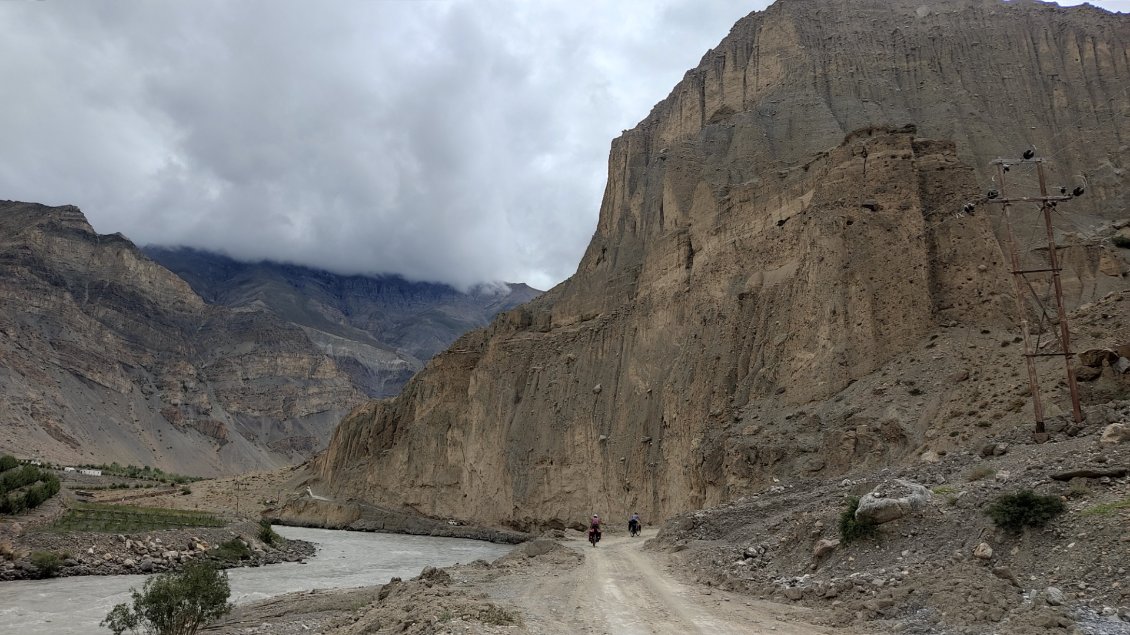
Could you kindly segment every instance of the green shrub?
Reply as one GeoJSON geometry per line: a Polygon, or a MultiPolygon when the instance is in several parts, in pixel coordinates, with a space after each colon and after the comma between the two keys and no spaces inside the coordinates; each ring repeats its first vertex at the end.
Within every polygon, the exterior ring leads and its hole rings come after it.
{"type": "Polygon", "coordinates": [[[1116,235],[1113,239],[1113,244],[1117,247],[1128,249],[1130,249],[1130,238],[1120,235],[1116,235]]]}
{"type": "Polygon", "coordinates": [[[234,538],[221,544],[214,550],[213,555],[221,560],[234,562],[252,558],[252,553],[248,545],[238,538],[234,538]]]}
{"type": "Polygon", "coordinates": [[[839,529],[842,541],[845,545],[860,539],[875,537],[878,531],[878,525],[868,520],[858,520],[854,517],[860,501],[858,497],[853,497],[848,500],[847,506],[841,514],[839,521],[839,529]]]}
{"type": "Polygon", "coordinates": [[[191,488],[187,486],[183,486],[180,491],[181,495],[190,495],[192,492],[191,488]]]}
{"type": "Polygon", "coordinates": [[[282,537],[272,529],[271,521],[264,519],[259,522],[258,538],[264,543],[269,545],[273,545],[282,540],[282,537]]]}
{"type": "Polygon", "coordinates": [[[992,467],[983,465],[972,468],[965,474],[967,482],[974,482],[992,476],[996,474],[996,469],[992,467]]]}
{"type": "Polygon", "coordinates": [[[1025,527],[1041,527],[1066,510],[1065,505],[1058,496],[1036,494],[1030,490],[1024,490],[1020,492],[999,496],[985,511],[998,527],[1013,533],[1018,533],[1025,527]]]}
{"type": "Polygon", "coordinates": [[[8,455],[0,456],[0,473],[14,469],[19,466],[19,462],[14,456],[8,455]]]}
{"type": "Polygon", "coordinates": [[[58,572],[62,565],[63,558],[55,553],[47,551],[35,551],[30,556],[30,561],[36,572],[38,578],[47,578],[54,577],[58,572]]]}
{"type": "Polygon", "coordinates": [[[141,592],[131,588],[132,606],[123,603],[115,606],[99,625],[109,628],[115,635],[120,635],[126,631],[156,635],[193,635],[204,625],[231,611],[229,582],[225,573],[206,563],[190,562],[179,572],[164,573],[149,578],[144,582],[141,592]]]}

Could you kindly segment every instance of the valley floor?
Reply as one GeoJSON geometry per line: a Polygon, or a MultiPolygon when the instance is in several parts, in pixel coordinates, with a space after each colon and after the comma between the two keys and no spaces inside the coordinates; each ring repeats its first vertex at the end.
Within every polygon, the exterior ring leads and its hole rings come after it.
{"type": "Polygon", "coordinates": [[[614,633],[618,635],[673,634],[716,634],[766,632],[801,635],[846,632],[805,623],[815,615],[810,610],[764,601],[751,601],[749,597],[681,583],[663,556],[642,549],[645,540],[655,535],[646,531],[642,537],[611,535],[594,549],[576,539],[564,543],[583,554],[583,562],[571,570],[545,572],[534,570],[506,578],[486,587],[489,597],[511,603],[520,609],[529,633],[614,633]]]}
{"type": "Polygon", "coordinates": [[[491,633],[678,634],[780,633],[787,635],[811,635],[855,632],[812,624],[821,619],[818,611],[768,602],[704,587],[693,588],[678,581],[668,556],[642,549],[653,530],[638,538],[612,534],[594,549],[572,532],[558,541],[536,540],[490,565],[478,562],[441,571],[429,570],[413,581],[392,583],[380,588],[295,594],[244,607],[224,621],[208,629],[208,633],[331,633],[341,635],[356,633],[479,634],[491,633]]]}

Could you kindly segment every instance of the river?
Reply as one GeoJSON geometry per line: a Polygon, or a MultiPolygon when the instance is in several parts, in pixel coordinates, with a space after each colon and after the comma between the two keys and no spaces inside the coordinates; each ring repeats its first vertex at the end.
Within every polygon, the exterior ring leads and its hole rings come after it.
{"type": "MultiPolygon", "coordinates": [[[[494,560],[514,547],[471,540],[285,527],[275,527],[276,531],[287,538],[305,540],[318,544],[318,553],[304,564],[287,563],[254,568],[237,568],[228,571],[233,602],[239,604],[290,592],[314,589],[343,588],[383,584],[393,577],[413,578],[426,566],[447,566],[479,559],[494,560]]],[[[0,632],[24,635],[56,635],[110,633],[105,629],[99,629],[98,624],[115,604],[128,601],[130,587],[140,588],[146,577],[141,575],[83,576],[33,581],[0,582],[0,632]]]]}

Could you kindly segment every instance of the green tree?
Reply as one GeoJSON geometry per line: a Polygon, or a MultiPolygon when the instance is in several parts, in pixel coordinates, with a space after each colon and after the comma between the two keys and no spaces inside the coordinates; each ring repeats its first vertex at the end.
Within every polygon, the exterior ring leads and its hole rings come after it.
{"type": "Polygon", "coordinates": [[[129,631],[151,635],[193,635],[204,625],[230,612],[233,606],[229,603],[230,588],[226,573],[207,563],[191,562],[180,571],[161,574],[148,578],[140,591],[131,588],[132,606],[123,603],[115,606],[101,623],[116,635],[129,631]]]}

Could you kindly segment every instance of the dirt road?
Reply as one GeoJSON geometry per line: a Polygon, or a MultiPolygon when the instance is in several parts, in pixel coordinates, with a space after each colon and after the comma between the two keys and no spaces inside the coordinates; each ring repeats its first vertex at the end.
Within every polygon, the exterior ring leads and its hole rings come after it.
{"type": "Polygon", "coordinates": [[[616,535],[608,536],[594,548],[579,539],[567,541],[566,545],[584,554],[584,562],[575,568],[559,572],[542,572],[508,581],[505,588],[496,589],[491,594],[520,608],[529,633],[585,633],[618,635],[779,633],[789,635],[829,634],[847,632],[803,623],[809,611],[799,608],[754,600],[738,595],[710,589],[696,590],[679,582],[654,559],[655,555],[641,551],[644,541],[655,534],[653,530],[637,538],[616,535]]]}

